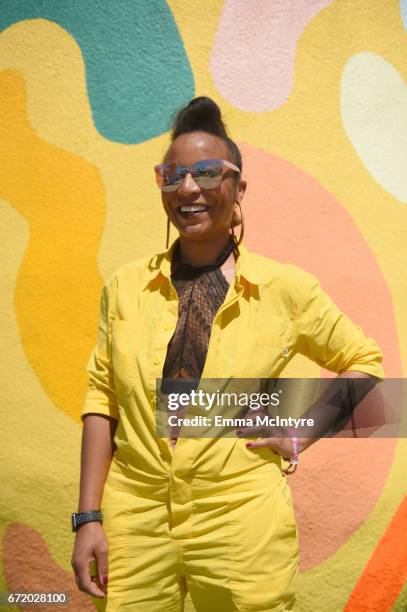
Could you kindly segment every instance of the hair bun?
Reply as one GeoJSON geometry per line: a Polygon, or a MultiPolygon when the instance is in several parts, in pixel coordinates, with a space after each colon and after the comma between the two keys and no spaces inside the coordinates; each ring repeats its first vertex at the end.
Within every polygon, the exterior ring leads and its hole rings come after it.
{"type": "Polygon", "coordinates": [[[231,158],[242,172],[242,160],[240,151],[236,144],[228,137],[225,126],[222,120],[220,108],[210,97],[202,96],[193,99],[176,113],[175,117],[172,124],[171,137],[172,143],[179,135],[196,131],[201,131],[209,133],[219,137],[225,141],[230,152],[231,158]]]}
{"type": "Polygon", "coordinates": [[[226,130],[222,120],[220,108],[211,98],[202,96],[193,99],[184,107],[178,112],[175,118],[171,135],[172,142],[183,133],[202,130],[213,134],[225,139],[227,138],[226,130]]]}

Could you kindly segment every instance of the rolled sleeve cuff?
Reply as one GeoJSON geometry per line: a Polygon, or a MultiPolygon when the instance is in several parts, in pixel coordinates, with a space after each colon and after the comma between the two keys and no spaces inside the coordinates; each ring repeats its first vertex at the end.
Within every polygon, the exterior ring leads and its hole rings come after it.
{"type": "Polygon", "coordinates": [[[348,367],[347,367],[345,371],[357,371],[365,373],[380,379],[384,381],[385,377],[384,370],[380,362],[371,362],[366,364],[362,363],[355,363],[348,367]]]}
{"type": "Polygon", "coordinates": [[[108,397],[105,392],[94,388],[89,388],[86,395],[81,417],[82,422],[85,415],[93,413],[94,414],[100,414],[119,420],[119,413],[116,401],[116,396],[108,397]]]}

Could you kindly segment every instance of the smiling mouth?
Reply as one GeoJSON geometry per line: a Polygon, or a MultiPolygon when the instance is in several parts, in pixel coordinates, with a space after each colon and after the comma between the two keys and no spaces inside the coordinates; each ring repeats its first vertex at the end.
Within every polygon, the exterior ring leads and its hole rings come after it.
{"type": "Polygon", "coordinates": [[[186,217],[193,217],[198,216],[204,213],[208,210],[208,206],[193,204],[195,205],[182,205],[177,207],[177,210],[181,216],[186,217]]]}

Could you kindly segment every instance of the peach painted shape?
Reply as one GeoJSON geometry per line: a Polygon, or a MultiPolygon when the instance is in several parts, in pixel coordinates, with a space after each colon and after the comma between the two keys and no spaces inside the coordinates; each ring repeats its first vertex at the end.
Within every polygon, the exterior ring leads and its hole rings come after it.
{"type": "MultiPolygon", "coordinates": [[[[368,245],[345,208],[313,178],[297,167],[277,157],[246,144],[240,144],[244,164],[244,176],[249,182],[243,202],[243,212],[245,219],[245,243],[251,250],[280,261],[293,263],[316,275],[327,292],[349,317],[361,325],[365,332],[375,338],[385,355],[384,364],[387,377],[402,377],[402,371],[398,340],[391,297],[386,281],[368,245]]],[[[320,441],[308,449],[301,458],[301,469],[288,479],[293,492],[299,528],[302,555],[301,568],[306,570],[323,561],[335,553],[364,522],[382,494],[394,456],[395,441],[391,439],[329,439],[320,441]]]]}
{"type": "Polygon", "coordinates": [[[295,54],[298,40],[304,29],[314,16],[333,1],[331,0],[297,0],[291,3],[284,0],[258,0],[250,2],[243,0],[228,0],[225,4],[216,34],[211,60],[211,72],[217,88],[226,99],[241,110],[258,112],[275,110],[287,101],[292,89],[295,54]]]}
{"type": "MultiPolygon", "coordinates": [[[[73,612],[84,611],[95,612],[96,609],[89,596],[78,590],[73,573],[66,571],[55,563],[42,536],[35,530],[20,523],[12,523],[7,526],[3,539],[3,565],[6,587],[8,591],[32,592],[49,592],[70,593],[70,604],[54,608],[73,612]]],[[[22,610],[44,612],[49,612],[50,606],[33,605],[29,606],[18,606],[22,610]]]]}

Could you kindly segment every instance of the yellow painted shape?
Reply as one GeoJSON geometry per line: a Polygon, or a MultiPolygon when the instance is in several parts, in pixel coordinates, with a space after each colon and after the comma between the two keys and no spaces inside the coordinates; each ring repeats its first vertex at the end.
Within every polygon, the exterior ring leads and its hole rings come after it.
{"type": "MultiPolygon", "coordinates": [[[[4,199],[0,198],[0,258],[2,273],[0,277],[0,353],[6,357],[6,367],[0,368],[0,385],[2,390],[0,462],[1,468],[1,493],[2,505],[0,521],[0,543],[5,525],[10,522],[19,522],[38,530],[44,538],[52,556],[60,566],[69,572],[73,541],[73,535],[70,530],[70,511],[76,509],[79,490],[80,437],[81,426],[53,405],[27,359],[15,313],[15,295],[19,273],[30,239],[30,226],[23,216],[4,199]]],[[[0,590],[6,591],[2,568],[0,564],[0,590]]],[[[1,563],[4,557],[0,553],[1,563]]]]}
{"type": "Polygon", "coordinates": [[[66,413],[78,420],[86,384],[85,365],[95,341],[97,324],[95,318],[98,308],[101,283],[96,265],[96,254],[103,229],[105,210],[105,194],[98,170],[87,161],[43,141],[34,131],[27,120],[25,108],[25,87],[21,75],[12,70],[0,72],[0,193],[29,223],[30,237],[18,275],[15,296],[15,311],[21,339],[27,358],[52,402],[66,413]]]}
{"type": "MultiPolygon", "coordinates": [[[[209,70],[210,42],[214,37],[223,2],[212,3],[210,10],[197,0],[170,0],[170,5],[180,29],[194,73],[197,95],[208,94],[221,104],[232,137],[274,153],[301,167],[315,177],[340,200],[352,215],[379,261],[393,293],[401,344],[407,347],[407,324],[403,316],[406,306],[405,277],[402,265],[406,255],[404,240],[405,207],[378,187],[367,173],[345,135],[339,110],[339,85],[343,68],[350,56],[367,49],[384,57],[406,78],[406,40],[398,2],[339,0],[320,13],[304,32],[299,41],[293,93],[287,104],[274,113],[243,113],[224,101],[212,85],[209,70]]],[[[82,59],[79,51],[69,36],[53,23],[18,23],[0,36],[0,54],[2,65],[13,66],[14,56],[30,42],[30,47],[21,53],[21,72],[27,80],[30,122],[43,138],[67,150],[78,153],[97,165],[106,186],[108,210],[107,224],[99,264],[104,275],[121,262],[153,250],[164,240],[165,230],[158,195],[151,181],[148,165],[163,152],[167,141],[165,136],[137,146],[116,145],[102,139],[84,119],[87,102],[78,93],[84,90],[82,59]],[[58,40],[59,57],[54,61],[48,48],[58,40]],[[71,108],[70,120],[64,124],[64,104],[71,108]],[[45,102],[53,109],[50,117],[43,109],[45,102]],[[68,88],[71,98],[61,93],[60,85],[68,88]],[[7,57],[3,52],[4,36],[8,42],[7,57]],[[116,254],[118,246],[122,246],[121,256],[116,254]],[[150,231],[158,226],[157,234],[150,231]],[[32,37],[24,38],[31,31],[32,37]]],[[[302,577],[302,590],[316,592],[315,577],[319,569],[338,576],[347,565],[351,554],[357,554],[357,565],[361,569],[400,499],[402,487],[401,468],[405,463],[407,451],[403,440],[397,446],[397,457],[381,500],[362,528],[334,557],[302,577]],[[354,539],[366,544],[362,555],[354,539]]],[[[330,605],[330,592],[325,592],[313,608],[318,610],[330,605]]],[[[352,574],[345,581],[349,593],[357,577],[352,574]]]]}
{"type": "MultiPolygon", "coordinates": [[[[224,0],[213,0],[210,4],[196,0],[167,0],[167,4],[171,10],[182,40],[194,77],[196,96],[205,95],[211,97],[220,104],[222,109],[225,113],[226,120],[228,123],[229,107],[238,114],[242,113],[222,98],[213,81],[210,69],[210,60],[215,40],[216,32],[222,13],[224,0]]],[[[237,137],[233,130],[232,137],[237,137]]]]}

